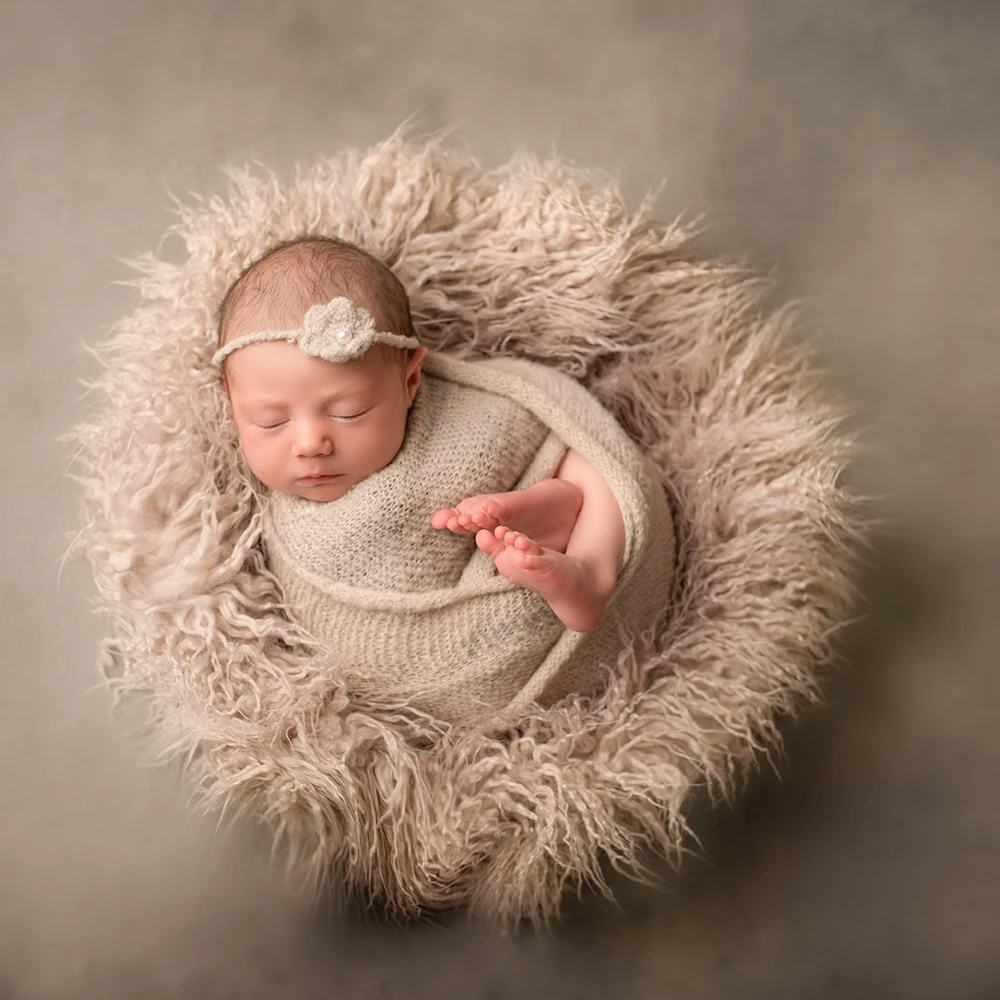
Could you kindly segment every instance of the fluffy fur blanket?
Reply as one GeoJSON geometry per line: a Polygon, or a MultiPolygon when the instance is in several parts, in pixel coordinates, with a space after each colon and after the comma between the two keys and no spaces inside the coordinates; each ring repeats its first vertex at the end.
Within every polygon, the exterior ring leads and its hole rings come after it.
{"type": "Polygon", "coordinates": [[[669,512],[657,475],[611,415],[575,381],[551,369],[521,360],[497,359],[474,363],[428,354],[403,445],[393,462],[334,503],[320,504],[291,495],[270,493],[263,520],[264,550],[295,620],[305,626],[339,667],[351,691],[392,695],[453,724],[514,725],[531,704],[551,705],[570,693],[595,694],[623,650],[663,615],[673,568],[673,536],[669,512]],[[603,624],[586,635],[566,629],[542,598],[506,581],[471,536],[434,531],[429,513],[471,495],[525,487],[553,473],[568,445],[591,460],[615,494],[625,525],[625,556],[603,624]]]}
{"type": "Polygon", "coordinates": [[[371,149],[322,160],[284,186],[273,177],[234,172],[230,195],[180,207],[175,233],[188,249],[181,264],[149,254],[138,260],[140,305],[96,351],[106,369],[92,385],[102,404],[75,431],[84,524],[73,548],[91,560],[102,609],[114,622],[104,661],[119,692],[151,691],[154,716],[172,752],[192,758],[207,807],[249,810],[271,824],[308,886],[348,885],[400,915],[460,906],[502,922],[553,917],[566,887],[589,881],[603,887],[601,857],[618,869],[641,872],[642,850],[651,846],[676,859],[684,842],[684,807],[695,784],[727,795],[758,749],[776,738],[775,719],[816,692],[816,673],[849,609],[851,557],[858,524],[853,500],[837,483],[850,452],[837,407],[789,333],[789,315],[761,316],[757,285],[736,268],[698,258],[690,229],[628,213],[614,184],[555,159],[543,163],[521,156],[498,170],[484,170],[470,157],[395,137],[371,149]],[[678,568],[656,627],[623,651],[604,692],[526,708],[509,733],[449,727],[411,708],[355,694],[307,631],[290,619],[261,549],[261,492],[244,464],[212,367],[215,309],[239,270],[275,241],[311,232],[340,235],[389,260],[411,295],[418,334],[432,350],[465,358],[525,357],[571,375],[603,403],[653,464],[673,508],[678,568]]]}

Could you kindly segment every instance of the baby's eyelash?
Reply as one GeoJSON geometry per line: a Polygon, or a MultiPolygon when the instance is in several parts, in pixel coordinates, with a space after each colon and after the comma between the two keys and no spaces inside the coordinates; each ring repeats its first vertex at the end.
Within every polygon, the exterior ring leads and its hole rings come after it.
{"type": "MultiPolygon", "coordinates": [[[[353,420],[366,414],[370,410],[366,409],[355,414],[335,415],[331,415],[334,419],[341,420],[353,420]]],[[[268,430],[273,430],[279,428],[288,422],[286,421],[282,421],[271,425],[258,425],[261,429],[268,430]]]]}
{"type": "Polygon", "coordinates": [[[372,407],[368,407],[363,410],[353,414],[331,415],[335,420],[352,420],[362,416],[369,412],[372,407]]]}

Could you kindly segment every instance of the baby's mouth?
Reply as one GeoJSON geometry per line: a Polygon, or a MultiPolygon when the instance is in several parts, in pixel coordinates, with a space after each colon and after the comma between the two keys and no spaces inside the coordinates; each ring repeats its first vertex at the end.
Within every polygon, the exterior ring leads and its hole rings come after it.
{"type": "Polygon", "coordinates": [[[298,480],[298,482],[309,484],[314,484],[340,478],[342,474],[323,474],[319,475],[303,477],[298,480]]]}

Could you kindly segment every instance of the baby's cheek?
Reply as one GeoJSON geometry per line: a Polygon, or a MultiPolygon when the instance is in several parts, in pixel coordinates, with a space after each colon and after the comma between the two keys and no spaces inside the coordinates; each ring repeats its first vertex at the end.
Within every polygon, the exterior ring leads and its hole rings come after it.
{"type": "Polygon", "coordinates": [[[247,436],[240,439],[240,445],[244,456],[252,471],[259,476],[269,463],[268,458],[269,449],[261,442],[247,436]]]}

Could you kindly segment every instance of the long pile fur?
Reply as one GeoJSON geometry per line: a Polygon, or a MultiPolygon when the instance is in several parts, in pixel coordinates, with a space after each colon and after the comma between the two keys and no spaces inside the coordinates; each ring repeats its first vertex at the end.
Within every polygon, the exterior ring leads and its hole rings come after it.
{"type": "Polygon", "coordinates": [[[692,249],[693,226],[652,222],[648,203],[630,215],[614,183],[555,158],[542,162],[523,154],[497,170],[484,170],[472,157],[395,135],[380,145],[322,160],[284,186],[273,175],[232,171],[229,196],[176,205],[188,259],[176,265],[149,253],[135,262],[141,304],[95,352],[104,369],[90,387],[100,398],[99,410],[73,430],[84,523],[68,554],[83,553],[93,568],[101,608],[114,624],[103,657],[117,661],[117,692],[147,691],[169,751],[191,761],[206,809],[253,812],[271,824],[292,868],[313,891],[344,884],[402,918],[460,907],[501,924],[557,918],[564,892],[588,884],[606,890],[601,861],[641,878],[648,849],[675,861],[687,844],[684,808],[695,784],[728,797],[758,753],[777,745],[776,719],[817,695],[817,667],[832,658],[831,641],[850,611],[853,561],[861,533],[856,503],[838,482],[852,451],[839,407],[790,333],[791,314],[762,315],[761,284],[736,267],[700,258],[692,249]],[[610,410],[659,467],[678,530],[678,568],[658,626],[624,654],[604,696],[536,710],[507,735],[447,728],[407,706],[360,700],[345,689],[310,637],[289,619],[259,550],[259,489],[242,458],[210,359],[215,346],[215,310],[238,272],[275,242],[308,233],[341,235],[389,261],[410,293],[417,332],[427,346],[469,358],[508,354],[555,366],[582,381],[610,410]]]}

